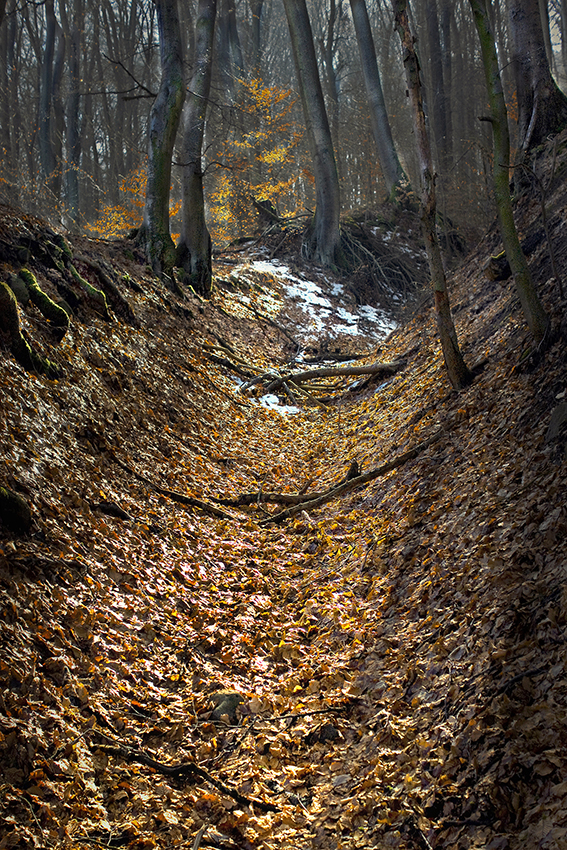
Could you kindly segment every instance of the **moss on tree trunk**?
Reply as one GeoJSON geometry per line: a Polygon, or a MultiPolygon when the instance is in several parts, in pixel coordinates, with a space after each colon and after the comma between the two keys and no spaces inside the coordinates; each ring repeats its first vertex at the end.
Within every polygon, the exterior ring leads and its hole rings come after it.
{"type": "Polygon", "coordinates": [[[494,157],[494,190],[501,235],[505,250],[514,278],[516,288],[529,329],[538,344],[542,343],[546,336],[549,320],[540,300],[521,246],[515,225],[509,184],[510,146],[508,119],[495,43],[491,27],[486,0],[469,0],[480,41],[484,72],[491,110],[490,119],[493,131],[494,157]]]}

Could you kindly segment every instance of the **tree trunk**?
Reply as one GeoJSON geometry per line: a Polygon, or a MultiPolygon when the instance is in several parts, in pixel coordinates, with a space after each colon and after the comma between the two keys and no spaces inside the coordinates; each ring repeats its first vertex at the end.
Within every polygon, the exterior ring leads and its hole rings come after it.
{"type": "Polygon", "coordinates": [[[550,70],[553,70],[553,64],[554,60],[550,28],[550,18],[549,13],[548,0],[539,0],[540,17],[546,53],[547,60],[550,70]]]}
{"type": "Polygon", "coordinates": [[[340,256],[340,232],[339,228],[340,200],[337,170],[332,141],[318,70],[311,27],[305,0],[283,0],[291,38],[294,61],[302,103],[307,135],[312,157],[316,192],[316,206],[315,215],[304,241],[304,248],[309,256],[317,262],[329,266],[336,263],[340,256]]]}
{"type": "Polygon", "coordinates": [[[439,171],[444,175],[447,169],[447,159],[446,142],[447,136],[445,115],[446,111],[441,44],[440,40],[439,23],[436,0],[429,0],[426,4],[426,21],[427,39],[430,64],[430,73],[431,87],[427,99],[430,111],[431,123],[436,154],[436,165],[439,171]]]}
{"type": "Polygon", "coordinates": [[[392,197],[396,187],[400,186],[406,179],[395,149],[389,120],[386,108],[377,61],[375,48],[365,0],[350,0],[352,14],[369,107],[372,132],[378,151],[378,156],[388,196],[392,197]]]}
{"type": "MultiPolygon", "coordinates": [[[[330,0],[329,10],[327,18],[326,32],[320,40],[320,44],[326,93],[326,102],[333,146],[334,151],[339,151],[339,87],[337,74],[334,63],[336,50],[337,34],[337,29],[340,24],[340,11],[337,7],[337,0],[330,0]]],[[[337,159],[337,169],[339,180],[341,186],[340,161],[337,159]]]]}
{"type": "Polygon", "coordinates": [[[512,59],[515,75],[518,100],[518,146],[521,155],[543,143],[548,135],[557,133],[567,122],[567,98],[560,90],[552,78],[547,56],[538,0],[509,0],[509,17],[512,48],[512,59]]]}
{"type": "Polygon", "coordinates": [[[414,129],[421,181],[421,220],[432,281],[437,324],[446,367],[450,381],[454,388],[459,390],[470,384],[473,378],[472,374],[467,367],[461,354],[451,313],[444,269],[436,231],[436,206],[435,187],[429,138],[427,131],[421,93],[420,72],[419,64],[409,23],[407,9],[407,0],[392,0],[395,17],[395,27],[401,41],[406,82],[413,114],[414,129]]]}
{"type": "Polygon", "coordinates": [[[184,133],[181,158],[183,163],[182,186],[182,231],[178,249],[178,264],[182,265],[186,273],[186,279],[200,295],[210,295],[212,278],[211,257],[211,240],[205,219],[203,188],[202,149],[206,112],[210,88],[217,0],[199,0],[195,30],[195,52],[192,76],[184,112],[184,133]]]}
{"type": "Polygon", "coordinates": [[[250,11],[252,17],[251,28],[250,70],[255,77],[260,77],[261,53],[261,33],[262,13],[265,0],[248,0],[250,11]]]}
{"type": "Polygon", "coordinates": [[[64,0],[60,0],[60,8],[63,31],[67,44],[70,82],[66,114],[67,146],[66,195],[68,213],[72,222],[77,225],[79,218],[79,175],[81,151],[80,112],[80,93],[81,85],[80,58],[82,53],[81,46],[81,36],[84,26],[84,8],[82,0],[74,0],[72,23],[69,19],[64,0]]]}
{"type": "Polygon", "coordinates": [[[41,68],[40,95],[39,104],[39,140],[40,162],[41,172],[47,184],[52,181],[55,169],[55,159],[52,144],[53,68],[57,23],[55,16],[53,0],[46,0],[45,6],[46,24],[44,53],[41,68]]]}
{"type": "Polygon", "coordinates": [[[452,94],[453,78],[452,59],[453,55],[451,34],[452,20],[452,0],[441,0],[440,13],[440,32],[442,40],[442,69],[444,92],[445,138],[446,170],[450,170],[452,165],[453,143],[452,108],[453,101],[452,94]]]}
{"type": "Polygon", "coordinates": [[[491,110],[490,120],[493,131],[494,157],[493,170],[495,196],[502,239],[526,320],[537,344],[544,339],[548,326],[548,318],[540,301],[520,244],[514,221],[509,184],[510,146],[507,112],[502,86],[495,43],[490,24],[487,7],[487,0],[469,0],[480,40],[484,71],[491,110]]]}
{"type": "Polygon", "coordinates": [[[171,275],[175,259],[175,247],[170,235],[169,222],[169,205],[173,148],[185,97],[185,86],[183,72],[183,61],[177,0],[156,0],[160,46],[161,74],[160,89],[151,110],[149,121],[149,138],[148,167],[144,216],[140,239],[144,244],[149,262],[156,273],[171,275]]]}
{"type": "Polygon", "coordinates": [[[564,76],[567,76],[567,0],[561,0],[560,5],[561,31],[561,45],[562,67],[564,76]]]}

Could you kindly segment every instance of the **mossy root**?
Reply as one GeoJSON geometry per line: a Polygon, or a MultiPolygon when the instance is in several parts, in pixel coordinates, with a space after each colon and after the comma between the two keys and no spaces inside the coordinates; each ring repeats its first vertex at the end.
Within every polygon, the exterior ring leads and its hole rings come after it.
{"type": "Polygon", "coordinates": [[[21,332],[17,301],[10,287],[5,282],[0,282],[0,334],[4,336],[16,360],[28,371],[40,374],[44,374],[48,377],[53,379],[61,377],[61,371],[54,363],[42,357],[33,350],[23,336],[21,332]]]}

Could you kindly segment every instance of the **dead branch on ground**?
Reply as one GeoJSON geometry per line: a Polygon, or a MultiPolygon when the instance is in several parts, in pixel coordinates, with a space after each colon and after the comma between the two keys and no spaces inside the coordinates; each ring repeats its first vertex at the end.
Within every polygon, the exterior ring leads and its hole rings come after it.
{"type": "MultiPolygon", "coordinates": [[[[289,506],[288,508],[267,518],[262,524],[281,522],[304,510],[310,510],[318,507],[324,503],[366,484],[375,479],[380,477],[414,459],[425,450],[439,440],[446,433],[444,429],[440,429],[426,440],[382,465],[367,472],[352,476],[350,469],[346,477],[336,484],[323,491],[308,493],[304,492],[296,493],[259,492],[242,494],[233,500],[223,499],[214,499],[218,503],[226,506],[239,507],[265,503],[275,503],[289,506]]],[[[351,470],[355,471],[353,463],[351,470]]]]}
{"type": "Polygon", "coordinates": [[[134,477],[150,489],[181,505],[198,508],[207,514],[215,516],[219,518],[232,520],[235,518],[216,506],[195,497],[191,497],[173,490],[163,487],[147,478],[124,462],[122,461],[112,452],[110,456],[114,462],[130,475],[134,477]]]}
{"type": "Polygon", "coordinates": [[[367,472],[346,480],[342,483],[333,487],[321,494],[316,494],[310,498],[308,493],[302,502],[296,504],[264,520],[262,524],[282,522],[290,518],[303,510],[308,511],[314,509],[327,502],[343,494],[386,474],[418,456],[426,449],[439,440],[445,431],[441,428],[428,439],[383,465],[367,472]]]}
{"type": "Polygon", "coordinates": [[[94,746],[97,750],[124,760],[128,762],[135,762],[152,768],[162,775],[176,779],[188,779],[196,777],[206,781],[220,792],[229,796],[240,804],[248,807],[252,805],[259,810],[266,812],[280,812],[279,808],[273,804],[254,799],[248,798],[216,779],[208,772],[193,762],[186,762],[175,764],[165,764],[152,758],[140,749],[133,749],[122,745],[96,744],[94,746]]]}

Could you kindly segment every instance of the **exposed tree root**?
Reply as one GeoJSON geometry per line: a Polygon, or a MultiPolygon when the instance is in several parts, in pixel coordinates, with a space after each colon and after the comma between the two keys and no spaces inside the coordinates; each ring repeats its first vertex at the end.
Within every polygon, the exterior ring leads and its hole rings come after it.
{"type": "Polygon", "coordinates": [[[111,270],[108,266],[104,267],[102,261],[98,263],[83,255],[77,255],[76,260],[83,264],[95,273],[104,289],[108,294],[112,303],[114,311],[123,318],[126,323],[136,327],[140,325],[134,314],[127,300],[120,291],[119,288],[113,279],[113,274],[111,270]]]}
{"type": "Polygon", "coordinates": [[[20,324],[17,302],[12,290],[6,283],[0,282],[0,336],[4,337],[16,360],[28,371],[38,374],[44,374],[50,378],[61,378],[61,370],[56,365],[33,350],[22,334],[20,324]]]}
{"type": "Polygon", "coordinates": [[[279,808],[273,804],[243,796],[239,792],[216,779],[208,772],[193,762],[187,762],[176,764],[165,764],[154,759],[139,749],[135,749],[115,744],[96,744],[92,746],[100,751],[124,760],[128,762],[133,762],[145,765],[165,776],[180,780],[198,778],[206,781],[220,792],[229,796],[240,804],[247,807],[252,805],[257,809],[264,812],[280,812],[279,808]]]}
{"type": "MultiPolygon", "coordinates": [[[[52,324],[57,330],[57,334],[59,342],[63,338],[69,326],[69,316],[65,309],[51,299],[40,287],[35,276],[27,269],[21,269],[16,280],[23,281],[31,301],[52,324]]],[[[12,277],[8,283],[12,288],[12,277]]]]}
{"type": "Polygon", "coordinates": [[[113,452],[110,456],[113,461],[125,471],[129,474],[133,476],[147,487],[152,490],[179,504],[189,507],[194,507],[200,509],[205,513],[211,515],[224,519],[234,519],[234,517],[214,505],[194,497],[191,497],[168,488],[165,488],[147,478],[119,459],[113,452]]]}

